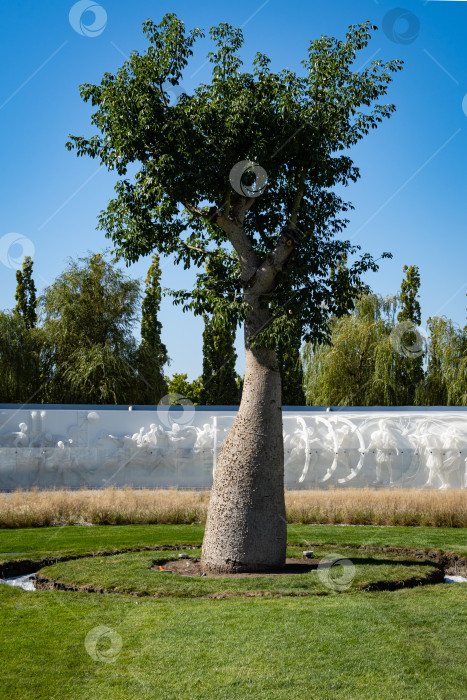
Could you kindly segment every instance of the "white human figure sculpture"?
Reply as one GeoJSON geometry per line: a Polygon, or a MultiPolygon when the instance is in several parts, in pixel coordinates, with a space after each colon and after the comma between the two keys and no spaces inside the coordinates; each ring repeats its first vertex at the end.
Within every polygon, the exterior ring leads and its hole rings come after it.
{"type": "Polygon", "coordinates": [[[182,426],[177,423],[173,423],[172,430],[168,432],[169,441],[175,443],[179,449],[192,449],[196,441],[197,435],[197,429],[193,426],[182,426]]]}
{"type": "Polygon", "coordinates": [[[372,483],[377,484],[381,483],[382,468],[384,465],[387,467],[391,486],[393,486],[393,465],[395,457],[399,455],[399,450],[395,441],[388,428],[385,420],[381,419],[378,423],[379,429],[371,433],[368,449],[375,451],[376,480],[372,483]]]}
{"type": "Polygon", "coordinates": [[[315,433],[315,426],[308,427],[302,417],[298,416],[296,420],[299,426],[294,432],[283,433],[284,451],[284,466],[286,482],[303,483],[310,469],[310,465],[315,466],[317,459],[317,455],[309,449],[311,444],[321,440],[317,437],[313,437],[315,433]],[[295,477],[297,471],[300,471],[300,477],[295,477]]]}
{"type": "Polygon", "coordinates": [[[463,465],[462,448],[465,443],[455,426],[451,425],[442,436],[443,461],[442,468],[444,482],[440,488],[441,491],[451,486],[448,475],[455,472],[459,475],[461,486],[463,486],[464,476],[462,472],[463,465]]]}
{"type": "Polygon", "coordinates": [[[6,436],[2,440],[2,445],[10,447],[26,447],[29,445],[28,426],[22,421],[19,425],[19,431],[13,432],[6,436]]]}
{"type": "Polygon", "coordinates": [[[193,449],[197,453],[206,451],[206,450],[212,453],[214,442],[214,434],[213,427],[209,423],[205,423],[201,428],[195,428],[196,432],[196,440],[193,449]]]}
{"type": "MultiPolygon", "coordinates": [[[[339,463],[348,469],[348,476],[354,475],[355,471],[352,465],[352,461],[351,457],[352,453],[355,448],[353,436],[353,431],[349,425],[344,424],[341,428],[334,432],[334,436],[330,432],[326,437],[325,441],[329,449],[335,450],[337,446],[337,452],[335,464],[339,463]]],[[[325,482],[331,475],[331,470],[329,470],[323,479],[325,482]]]]}
{"type": "Polygon", "coordinates": [[[302,429],[298,428],[291,433],[284,434],[284,450],[286,455],[284,465],[286,472],[288,467],[299,459],[303,462],[303,457],[305,453],[305,438],[302,429]]]}
{"type": "Polygon", "coordinates": [[[445,480],[443,470],[443,455],[442,440],[440,436],[434,433],[419,433],[417,437],[420,447],[423,448],[426,459],[425,463],[428,470],[428,478],[424,486],[429,487],[433,486],[433,481],[437,478],[441,483],[440,489],[446,489],[449,485],[445,480]]]}

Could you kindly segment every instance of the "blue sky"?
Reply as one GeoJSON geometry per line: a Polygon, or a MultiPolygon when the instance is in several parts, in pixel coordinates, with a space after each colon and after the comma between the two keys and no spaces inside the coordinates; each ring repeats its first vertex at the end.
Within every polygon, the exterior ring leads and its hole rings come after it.
{"type": "MultiPolygon", "coordinates": [[[[467,2],[460,0],[404,1],[401,7],[389,0],[238,0],[234,3],[138,0],[132,4],[121,0],[103,0],[93,12],[80,13],[81,4],[69,18],[73,3],[67,0],[39,2],[20,0],[0,4],[2,80],[0,86],[0,120],[1,128],[0,309],[14,306],[15,259],[33,253],[36,285],[40,291],[64,269],[66,259],[109,247],[109,241],[96,228],[97,215],[111,197],[115,178],[90,159],[79,159],[64,148],[69,133],[90,135],[90,107],[81,101],[77,87],[84,82],[100,82],[104,71],[116,71],[133,48],[143,51],[147,46],[140,26],[148,16],[158,23],[166,12],[176,12],[189,29],[196,26],[206,29],[222,21],[243,27],[245,42],[243,54],[246,68],[258,50],[271,57],[273,71],[286,67],[299,72],[310,39],[326,34],[343,38],[348,25],[370,20],[380,28],[361,57],[361,64],[374,59],[403,59],[406,65],[390,87],[387,101],[395,102],[398,111],[353,150],[352,155],[363,177],[344,194],[355,206],[346,235],[376,257],[384,250],[392,251],[394,259],[382,261],[380,272],[367,277],[375,293],[388,294],[399,290],[404,264],[420,266],[423,325],[431,315],[446,315],[463,327],[466,315],[467,269],[466,219],[467,87],[467,2]]],[[[172,361],[169,372],[187,372],[191,379],[201,374],[202,322],[163,299],[161,314],[163,337],[172,361]]],[[[187,92],[200,81],[209,82],[210,66],[204,64],[210,41],[199,41],[183,82],[187,92]]],[[[178,288],[191,286],[193,274],[174,267],[170,260],[163,262],[163,286],[178,288]]],[[[144,278],[150,261],[144,258],[127,270],[132,276],[144,278]]],[[[244,367],[239,337],[239,372],[244,367]]]]}

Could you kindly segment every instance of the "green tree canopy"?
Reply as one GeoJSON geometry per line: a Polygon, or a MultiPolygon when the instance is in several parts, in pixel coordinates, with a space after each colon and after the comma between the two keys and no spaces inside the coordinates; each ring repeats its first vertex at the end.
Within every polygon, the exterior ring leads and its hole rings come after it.
{"type": "MultiPolygon", "coordinates": [[[[184,24],[173,14],[167,14],[158,26],[148,19],[143,26],[150,45],[144,53],[134,52],[115,75],[106,73],[100,85],[81,85],[81,96],[96,108],[91,121],[101,133],[91,137],[73,136],[66,146],[81,155],[89,155],[117,172],[116,197],[100,215],[100,226],[114,242],[118,254],[130,263],[157,250],[162,254],[171,254],[186,267],[210,261],[209,272],[199,274],[197,289],[179,294],[176,299],[198,312],[245,316],[246,310],[243,295],[245,288],[267,288],[274,282],[277,307],[283,309],[292,295],[295,316],[302,320],[304,339],[319,339],[326,331],[326,319],[340,307],[339,287],[328,271],[344,257],[357,252],[359,247],[336,238],[348,222],[341,216],[352,207],[331,189],[358,180],[359,173],[346,151],[395,110],[394,105],[376,103],[386,92],[393,73],[401,68],[401,61],[373,61],[360,73],[352,68],[358,52],[367,46],[373,27],[368,23],[350,27],[344,42],[327,36],[310,42],[302,77],[287,69],[271,73],[268,58],[259,52],[254,58],[252,72],[242,72],[239,51],[243,43],[242,31],[224,23],[209,30],[216,49],[208,55],[213,68],[211,84],[202,84],[190,95],[184,92],[171,104],[169,91],[180,85],[196,39],[204,35],[199,28],[186,34],[184,24]],[[267,190],[259,197],[234,192],[228,177],[234,165],[244,160],[259,163],[267,172],[267,190]],[[140,164],[136,178],[127,178],[129,164],[140,164]]],[[[354,290],[363,271],[377,268],[370,255],[364,255],[347,269],[347,286],[354,290]]],[[[269,324],[268,333],[277,333],[288,318],[284,315],[269,324]]]]}
{"type": "MultiPolygon", "coordinates": [[[[184,397],[196,405],[201,404],[200,397],[202,386],[202,381],[201,376],[191,382],[188,381],[188,375],[185,373],[174,373],[171,379],[168,379],[168,394],[176,395],[179,397],[184,397]]],[[[174,397],[174,404],[178,403],[174,397]]]]}
{"type": "Polygon", "coordinates": [[[388,297],[384,299],[375,295],[364,295],[357,300],[354,313],[338,318],[334,318],[331,323],[331,338],[329,344],[306,344],[303,355],[307,404],[315,405],[354,406],[381,405],[396,405],[396,389],[394,371],[394,360],[396,352],[390,340],[390,333],[396,327],[397,297],[388,297]]]}
{"type": "Polygon", "coordinates": [[[40,329],[29,329],[22,316],[17,313],[0,312],[0,403],[14,403],[37,402],[41,401],[41,360],[42,334],[40,329]]]}
{"type": "Polygon", "coordinates": [[[435,406],[450,405],[467,405],[467,327],[463,329],[456,326],[451,320],[444,317],[434,317],[428,319],[429,338],[428,343],[428,361],[425,380],[417,395],[418,404],[435,406]]]}
{"type": "Polygon", "coordinates": [[[66,269],[44,292],[40,300],[41,315],[46,339],[46,372],[51,380],[48,401],[60,403],[132,403],[136,362],[136,345],[132,332],[136,320],[140,291],[139,282],[126,276],[101,254],[92,254],[77,260],[70,260],[66,269]]]}
{"type": "Polygon", "coordinates": [[[304,378],[301,354],[302,337],[301,336],[301,329],[298,327],[294,329],[290,329],[288,334],[277,338],[276,351],[281,377],[282,393],[282,403],[286,406],[303,406],[306,402],[304,388],[304,378]]]}
{"type": "Polygon", "coordinates": [[[146,279],[145,292],[142,304],[141,341],[138,351],[138,372],[137,385],[135,391],[135,403],[142,404],[157,404],[163,396],[167,395],[167,384],[164,377],[163,368],[168,361],[168,356],[166,347],[162,341],[161,336],[162,325],[158,319],[158,314],[160,310],[161,296],[161,287],[160,283],[161,275],[159,256],[155,253],[146,279]]]}
{"type": "Polygon", "coordinates": [[[401,346],[406,349],[405,353],[396,353],[395,358],[395,383],[397,387],[397,405],[414,405],[417,393],[423,383],[424,377],[423,361],[426,349],[420,332],[414,327],[421,325],[421,309],[419,301],[420,277],[418,266],[407,266],[403,269],[405,276],[401,284],[400,302],[401,306],[397,319],[400,325],[396,332],[400,333],[401,346]]]}
{"type": "Polygon", "coordinates": [[[202,387],[200,397],[200,403],[204,405],[237,405],[239,401],[238,379],[235,369],[237,355],[234,348],[235,330],[227,324],[216,322],[205,315],[204,319],[203,346],[203,360],[202,387]]]}
{"type": "Polygon", "coordinates": [[[15,312],[21,316],[27,328],[34,328],[37,320],[37,310],[36,289],[34,281],[32,277],[33,261],[28,255],[23,261],[22,270],[17,270],[16,274],[17,286],[15,295],[16,303],[15,312]]]}

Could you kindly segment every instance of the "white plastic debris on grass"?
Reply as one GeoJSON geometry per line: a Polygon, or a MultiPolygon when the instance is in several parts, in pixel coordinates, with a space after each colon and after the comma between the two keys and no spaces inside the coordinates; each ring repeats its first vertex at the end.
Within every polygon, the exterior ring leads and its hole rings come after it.
{"type": "Polygon", "coordinates": [[[4,579],[0,579],[0,584],[4,584],[16,587],[19,587],[26,591],[35,591],[33,580],[35,576],[34,574],[24,575],[4,579]]]}
{"type": "Polygon", "coordinates": [[[447,575],[449,576],[445,576],[445,582],[448,583],[467,583],[467,578],[457,575],[447,575]]]}

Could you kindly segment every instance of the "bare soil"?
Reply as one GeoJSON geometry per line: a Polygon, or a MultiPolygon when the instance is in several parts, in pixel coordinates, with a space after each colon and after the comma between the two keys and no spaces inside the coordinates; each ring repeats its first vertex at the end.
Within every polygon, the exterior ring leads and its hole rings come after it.
{"type": "Polygon", "coordinates": [[[261,571],[236,573],[226,573],[218,574],[211,573],[203,574],[200,560],[195,558],[188,558],[168,561],[162,564],[156,564],[152,568],[156,570],[161,570],[168,571],[183,576],[205,576],[209,578],[239,578],[264,577],[273,577],[296,574],[305,574],[318,569],[318,560],[313,561],[308,559],[287,558],[284,566],[278,569],[261,571]]]}

